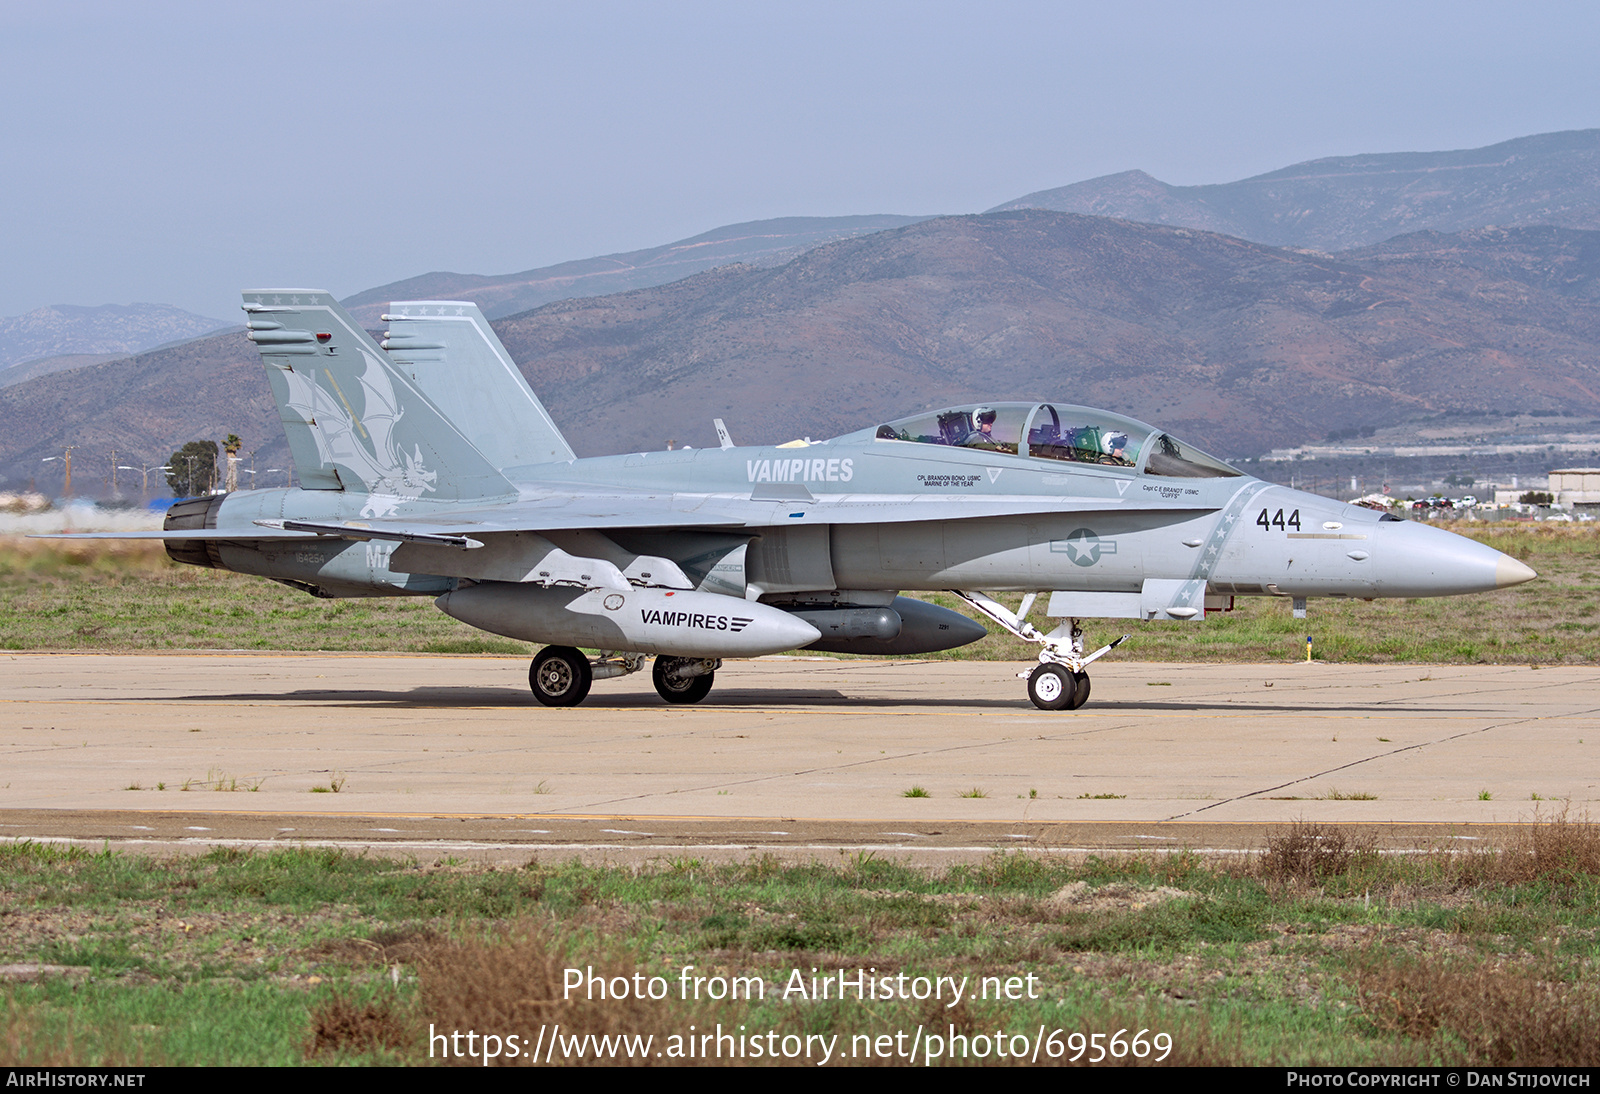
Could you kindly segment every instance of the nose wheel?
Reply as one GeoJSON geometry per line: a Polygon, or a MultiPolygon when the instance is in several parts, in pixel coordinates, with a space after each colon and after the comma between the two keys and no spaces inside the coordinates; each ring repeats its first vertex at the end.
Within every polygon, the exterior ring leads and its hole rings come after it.
{"type": "Polygon", "coordinates": [[[1086,672],[1075,673],[1060,664],[1046,663],[1038,665],[1029,675],[1027,687],[1029,697],[1036,707],[1046,710],[1072,710],[1083,706],[1087,701],[1090,691],[1090,679],[1086,672]]]}

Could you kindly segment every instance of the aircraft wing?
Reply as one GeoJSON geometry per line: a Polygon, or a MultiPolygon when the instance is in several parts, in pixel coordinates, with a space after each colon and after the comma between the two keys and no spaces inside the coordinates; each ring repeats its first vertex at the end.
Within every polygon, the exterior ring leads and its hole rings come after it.
{"type": "MultiPolygon", "coordinates": [[[[344,538],[446,543],[466,547],[461,540],[483,534],[588,530],[675,529],[735,530],[778,526],[908,522],[937,520],[986,519],[1062,513],[1112,513],[1151,509],[1180,516],[1215,506],[1181,507],[1169,502],[1143,504],[1129,499],[1089,499],[1030,496],[996,496],[969,499],[916,495],[831,495],[808,499],[754,499],[744,494],[564,494],[530,498],[506,505],[350,521],[273,521],[270,527],[344,538]]],[[[240,538],[219,528],[193,538],[240,538]]]]}
{"type": "Polygon", "coordinates": [[[476,507],[457,506],[390,517],[342,521],[263,519],[248,527],[51,534],[32,537],[111,540],[232,541],[305,540],[328,537],[472,547],[476,535],[517,532],[695,529],[725,531],[783,526],[991,519],[1067,513],[1107,513],[1155,510],[1181,517],[1216,507],[1137,499],[1003,495],[961,499],[932,495],[837,494],[783,498],[737,493],[634,493],[612,490],[600,492],[574,490],[527,496],[510,504],[476,507]]]}

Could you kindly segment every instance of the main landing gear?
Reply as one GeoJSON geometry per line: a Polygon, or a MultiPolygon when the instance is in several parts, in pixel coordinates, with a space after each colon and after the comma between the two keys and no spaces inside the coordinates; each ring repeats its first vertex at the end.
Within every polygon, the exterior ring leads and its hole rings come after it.
{"type": "Polygon", "coordinates": [[[1090,681],[1086,667],[1131,637],[1126,634],[1085,657],[1082,631],[1076,619],[1066,619],[1049,634],[1043,634],[1025,620],[1037,594],[1028,593],[1017,612],[1013,612],[981,592],[952,590],[957,595],[1009,632],[1024,640],[1040,643],[1039,665],[1030,671],[1018,674],[1020,678],[1026,678],[1028,695],[1035,706],[1045,710],[1072,710],[1085,706],[1090,694],[1090,681]]]}
{"type": "Polygon", "coordinates": [[[533,660],[529,674],[530,687],[537,700],[544,705],[554,707],[576,706],[588,695],[594,675],[587,656],[576,648],[560,646],[546,646],[533,660]]]}
{"type": "Polygon", "coordinates": [[[708,695],[713,685],[715,670],[721,666],[721,660],[656,656],[652,672],[653,682],[659,695],[670,704],[697,704],[708,695]]]}
{"type": "MultiPolygon", "coordinates": [[[[627,675],[643,668],[645,655],[637,653],[614,654],[603,650],[598,659],[592,662],[580,649],[564,646],[547,646],[534,658],[529,671],[530,687],[536,699],[547,707],[574,707],[585,700],[594,680],[627,675]]],[[[713,687],[714,673],[723,663],[717,659],[656,656],[652,675],[656,691],[670,704],[692,704],[703,700],[713,687]]]]}

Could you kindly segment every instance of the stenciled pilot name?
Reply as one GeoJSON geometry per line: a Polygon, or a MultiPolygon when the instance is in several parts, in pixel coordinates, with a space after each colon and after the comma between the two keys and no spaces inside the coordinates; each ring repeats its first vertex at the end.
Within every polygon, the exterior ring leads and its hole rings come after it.
{"type": "Polygon", "coordinates": [[[1141,484],[1144,492],[1157,494],[1161,497],[1168,500],[1175,500],[1185,496],[1199,496],[1200,491],[1196,488],[1162,484],[1158,485],[1145,483],[1141,484]]]}
{"type": "Polygon", "coordinates": [[[918,485],[924,489],[969,488],[979,483],[983,476],[979,475],[938,474],[918,474],[916,478],[918,485]]]}

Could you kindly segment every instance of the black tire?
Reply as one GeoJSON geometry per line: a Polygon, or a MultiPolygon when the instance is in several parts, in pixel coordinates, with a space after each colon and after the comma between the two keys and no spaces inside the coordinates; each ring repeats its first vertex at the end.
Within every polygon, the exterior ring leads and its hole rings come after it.
{"type": "Polygon", "coordinates": [[[592,671],[587,657],[573,647],[547,646],[535,657],[530,668],[529,677],[530,688],[537,700],[545,706],[556,707],[577,706],[587,697],[592,684],[592,671]]]}
{"type": "Polygon", "coordinates": [[[1040,664],[1028,677],[1027,689],[1029,697],[1036,707],[1045,710],[1069,709],[1076,692],[1076,683],[1071,673],[1063,667],[1051,664],[1040,664]]]}
{"type": "Polygon", "coordinates": [[[668,657],[657,657],[654,661],[652,675],[654,685],[659,695],[667,702],[673,704],[692,704],[700,702],[709,694],[714,682],[714,671],[685,679],[667,676],[669,670],[691,659],[668,657]]]}
{"type": "Polygon", "coordinates": [[[1090,694],[1090,678],[1086,672],[1076,673],[1076,686],[1074,692],[1073,702],[1068,709],[1079,709],[1086,705],[1090,694]]]}

